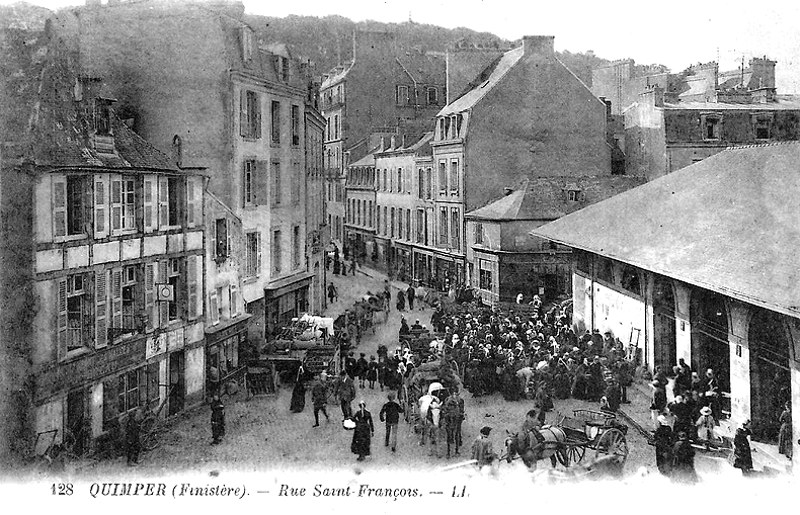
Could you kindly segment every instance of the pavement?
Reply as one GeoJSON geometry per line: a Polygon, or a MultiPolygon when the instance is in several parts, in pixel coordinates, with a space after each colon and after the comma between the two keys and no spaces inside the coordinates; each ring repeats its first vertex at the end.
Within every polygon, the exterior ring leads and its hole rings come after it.
{"type": "MultiPolygon", "coordinates": [[[[184,472],[214,474],[223,471],[253,472],[286,467],[292,470],[367,471],[423,471],[440,470],[469,458],[469,447],[484,425],[494,428],[490,438],[496,451],[501,452],[506,430],[517,431],[533,401],[506,402],[500,394],[478,397],[463,391],[467,416],[463,425],[464,445],[460,456],[447,459],[443,447],[421,446],[412,426],[400,420],[397,453],[383,446],[384,426],[377,416],[389,391],[358,387],[354,408],[362,398],[372,414],[375,427],[371,456],[364,462],[357,463],[349,448],[353,433],[343,429],[340,407],[330,402],[326,409],[331,420],[322,419],[320,427],[312,427],[314,422],[309,392],[304,412],[294,413],[289,412],[292,385],[282,385],[274,395],[245,398],[226,398],[226,435],[220,445],[211,445],[210,410],[205,405],[168,420],[159,447],[141,455],[137,474],[160,476],[184,472]]],[[[624,406],[622,415],[635,430],[628,430],[627,443],[630,452],[625,466],[626,473],[640,476],[657,474],[654,463],[654,448],[647,444],[646,432],[649,425],[649,398],[642,390],[630,389],[631,404],[624,406]]],[[[400,313],[392,306],[387,322],[378,313],[374,333],[368,330],[354,352],[377,356],[377,347],[383,343],[391,350],[397,346],[400,316],[429,325],[432,308],[420,305],[416,311],[400,313]]],[[[382,291],[386,275],[362,267],[355,276],[330,276],[339,291],[339,299],[327,307],[326,314],[337,316],[368,291],[382,291]]],[[[121,457],[116,459],[85,463],[79,468],[73,467],[67,472],[86,479],[124,478],[130,471],[121,457]]],[[[547,414],[547,423],[555,423],[560,413],[570,415],[574,409],[599,409],[596,404],[573,399],[555,400],[555,410],[547,414]]],[[[698,467],[701,475],[716,470],[732,469],[725,459],[699,460],[712,462],[698,467]]],[[[394,291],[409,286],[399,281],[391,281],[394,291]]],[[[506,470],[521,466],[518,459],[513,465],[501,464],[499,469],[506,470]]],[[[584,462],[595,458],[595,451],[588,449],[584,462]]]]}

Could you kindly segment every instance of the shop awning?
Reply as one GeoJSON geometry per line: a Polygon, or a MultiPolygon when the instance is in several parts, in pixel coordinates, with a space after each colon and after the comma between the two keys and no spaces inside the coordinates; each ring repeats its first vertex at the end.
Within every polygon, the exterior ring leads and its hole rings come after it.
{"type": "Polygon", "coordinates": [[[314,275],[314,272],[303,272],[298,274],[272,282],[265,287],[265,299],[277,298],[296,290],[300,289],[309,285],[314,275]]]}

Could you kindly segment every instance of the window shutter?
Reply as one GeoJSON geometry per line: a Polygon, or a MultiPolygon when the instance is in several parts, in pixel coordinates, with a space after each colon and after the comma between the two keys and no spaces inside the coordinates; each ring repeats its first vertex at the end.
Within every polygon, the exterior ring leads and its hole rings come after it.
{"type": "Polygon", "coordinates": [[[156,199],[156,176],[146,176],[144,180],[143,193],[144,219],[144,232],[148,233],[156,230],[158,226],[156,199]]]}
{"type": "Polygon", "coordinates": [[[107,289],[106,272],[102,270],[95,275],[95,348],[104,348],[107,344],[107,337],[108,333],[107,328],[107,289]]]}
{"type": "MultiPolygon", "coordinates": [[[[167,326],[169,321],[169,301],[159,301],[157,302],[159,317],[159,327],[163,328],[167,326]]],[[[158,283],[167,285],[168,281],[167,268],[169,263],[165,260],[159,261],[158,283]]]]}
{"type": "Polygon", "coordinates": [[[186,192],[187,208],[187,226],[191,228],[195,226],[196,222],[196,211],[195,186],[196,186],[194,177],[188,177],[187,180],[186,192]]]}
{"type": "Polygon", "coordinates": [[[108,175],[104,174],[97,174],[95,178],[94,203],[94,235],[95,239],[101,239],[107,237],[109,232],[108,223],[108,175]]]}
{"type": "Polygon", "coordinates": [[[120,175],[112,175],[110,183],[111,187],[110,195],[111,213],[111,229],[112,233],[118,231],[122,228],[122,181],[120,175]]]}
{"type": "Polygon", "coordinates": [[[257,231],[256,235],[257,243],[257,252],[256,273],[257,275],[261,273],[262,265],[261,266],[262,260],[262,252],[261,233],[257,231]]]}
{"type": "Polygon", "coordinates": [[[190,321],[196,319],[197,307],[197,263],[194,256],[189,256],[187,259],[187,280],[188,300],[187,317],[190,321]]]}
{"type": "Polygon", "coordinates": [[[159,206],[158,211],[158,224],[159,228],[163,228],[169,225],[169,186],[167,177],[158,177],[158,202],[159,206]]]}
{"type": "Polygon", "coordinates": [[[261,136],[261,99],[259,94],[253,94],[255,104],[252,109],[254,117],[253,130],[254,134],[250,135],[258,140],[261,136]]]}
{"type": "Polygon", "coordinates": [[[249,136],[247,129],[248,123],[247,117],[247,113],[246,90],[242,89],[241,88],[239,98],[239,106],[240,136],[245,137],[249,136]]]}
{"type": "Polygon", "coordinates": [[[235,284],[230,284],[230,306],[231,318],[237,317],[240,313],[239,308],[239,303],[238,286],[235,284]]]}
{"type": "Polygon", "coordinates": [[[201,293],[203,290],[203,255],[198,255],[188,258],[195,261],[195,274],[194,280],[196,293],[195,308],[192,318],[196,319],[202,316],[203,312],[203,297],[201,293]]]}
{"type": "Polygon", "coordinates": [[[269,205],[269,170],[268,161],[255,161],[254,179],[256,195],[257,205],[265,206],[269,205]]]}
{"type": "Polygon", "coordinates": [[[217,260],[217,239],[218,237],[216,220],[213,220],[210,224],[212,234],[211,243],[212,241],[211,250],[211,256],[212,260],[217,260]]]}
{"type": "Polygon", "coordinates": [[[65,357],[67,345],[67,279],[63,278],[56,281],[57,293],[57,319],[56,323],[57,327],[57,354],[59,359],[65,357]]]}
{"type": "Polygon", "coordinates": [[[66,232],[67,215],[66,206],[66,178],[63,176],[52,176],[53,218],[53,233],[54,237],[66,237],[66,232]]]}
{"type": "Polygon", "coordinates": [[[155,304],[155,293],[154,289],[156,269],[156,263],[147,263],[145,266],[145,287],[145,310],[147,317],[147,329],[150,330],[155,327],[156,323],[157,312],[154,308],[155,304]]]}
{"type": "Polygon", "coordinates": [[[111,270],[111,297],[112,301],[111,310],[111,322],[112,327],[119,328],[123,328],[122,305],[122,268],[116,268],[111,270]]]}
{"type": "Polygon", "coordinates": [[[213,326],[219,323],[219,318],[218,301],[216,291],[211,291],[209,297],[209,310],[210,320],[213,326]]]}

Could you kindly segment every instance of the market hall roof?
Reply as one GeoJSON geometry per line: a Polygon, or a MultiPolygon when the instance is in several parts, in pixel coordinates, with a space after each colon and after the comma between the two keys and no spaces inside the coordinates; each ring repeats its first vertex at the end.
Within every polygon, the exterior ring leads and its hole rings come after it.
{"type": "Polygon", "coordinates": [[[593,205],[533,230],[530,234],[616,260],[791,316],[800,316],[800,302],[795,285],[800,282],[800,210],[797,203],[800,192],[800,142],[791,142],[728,149],[700,162],[593,205]]]}

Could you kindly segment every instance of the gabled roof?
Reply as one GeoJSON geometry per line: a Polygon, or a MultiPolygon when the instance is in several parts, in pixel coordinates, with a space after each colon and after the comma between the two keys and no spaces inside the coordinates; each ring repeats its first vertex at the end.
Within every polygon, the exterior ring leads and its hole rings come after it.
{"type": "Polygon", "coordinates": [[[800,315],[800,301],[796,286],[800,281],[800,209],[796,206],[800,192],[800,142],[729,149],[692,165],[533,230],[531,234],[620,261],[753,304],[794,316],[800,315]]]}
{"type": "Polygon", "coordinates": [[[413,50],[397,57],[398,62],[402,67],[404,71],[411,75],[414,81],[426,85],[431,85],[435,84],[444,85],[446,82],[446,65],[444,56],[434,55],[413,50]]]}
{"type": "Polygon", "coordinates": [[[461,96],[443,108],[437,115],[440,116],[458,113],[470,109],[476,104],[501,81],[504,76],[517,64],[524,54],[524,47],[520,46],[505,53],[488,68],[484,71],[485,75],[488,71],[488,75],[483,81],[479,82],[471,89],[466,92],[461,96]]]}
{"type": "Polygon", "coordinates": [[[616,176],[606,175],[576,177],[572,176],[550,177],[540,177],[525,180],[516,190],[482,207],[467,213],[466,218],[493,221],[553,220],[644,183],[644,178],[632,176],[616,176]],[[578,200],[568,200],[568,193],[571,189],[577,192],[578,200]]]}
{"type": "Polygon", "coordinates": [[[320,87],[321,90],[324,90],[342,81],[346,76],[350,70],[353,66],[354,62],[352,62],[345,66],[338,66],[329,72],[329,74],[323,81],[320,87]]]}
{"type": "Polygon", "coordinates": [[[707,110],[711,111],[720,110],[736,110],[761,111],[800,110],[800,100],[789,97],[780,97],[775,102],[757,103],[741,103],[707,102],[682,101],[678,103],[664,103],[664,108],[670,110],[707,110]]]}
{"type": "Polygon", "coordinates": [[[375,148],[366,155],[357,161],[349,165],[348,168],[354,167],[375,166],[375,152],[379,149],[375,148]]]}

